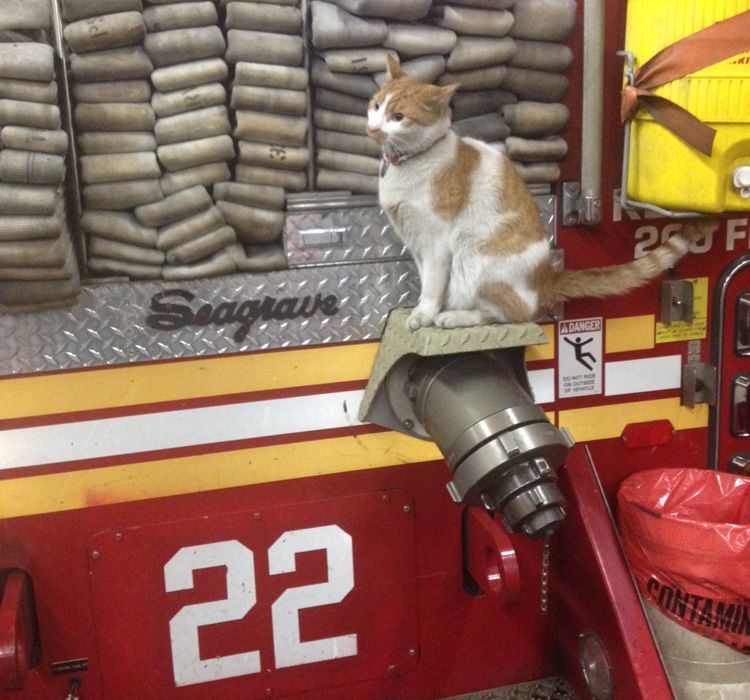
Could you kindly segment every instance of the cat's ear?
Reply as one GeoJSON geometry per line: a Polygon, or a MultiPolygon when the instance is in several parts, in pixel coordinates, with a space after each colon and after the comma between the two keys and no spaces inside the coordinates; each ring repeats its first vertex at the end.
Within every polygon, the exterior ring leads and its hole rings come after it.
{"type": "Polygon", "coordinates": [[[402,70],[399,64],[389,53],[387,56],[387,70],[389,79],[393,80],[404,77],[408,77],[406,73],[402,70]]]}
{"type": "Polygon", "coordinates": [[[447,107],[456,91],[460,88],[460,83],[455,83],[435,88],[435,101],[438,103],[447,107]]]}

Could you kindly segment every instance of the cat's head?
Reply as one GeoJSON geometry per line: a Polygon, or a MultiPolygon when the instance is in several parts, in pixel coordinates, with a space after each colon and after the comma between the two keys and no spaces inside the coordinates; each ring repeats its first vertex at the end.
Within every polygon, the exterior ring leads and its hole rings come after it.
{"type": "Polygon", "coordinates": [[[444,86],[436,86],[423,83],[408,76],[389,54],[387,61],[389,80],[372,98],[368,107],[368,134],[384,147],[386,154],[411,154],[425,149],[449,131],[451,121],[450,100],[459,86],[455,84],[444,86]]]}

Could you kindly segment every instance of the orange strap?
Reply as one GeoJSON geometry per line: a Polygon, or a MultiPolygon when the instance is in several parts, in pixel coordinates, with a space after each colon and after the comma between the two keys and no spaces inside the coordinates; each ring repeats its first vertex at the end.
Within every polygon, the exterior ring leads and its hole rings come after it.
{"type": "Polygon", "coordinates": [[[750,9],[739,14],[687,36],[664,48],[647,61],[635,74],[634,83],[623,88],[621,104],[621,117],[623,122],[632,117],[640,106],[646,109],[653,118],[689,144],[707,156],[711,155],[716,132],[682,107],[665,98],[654,95],[651,90],[738,54],[750,50],[750,9]]]}

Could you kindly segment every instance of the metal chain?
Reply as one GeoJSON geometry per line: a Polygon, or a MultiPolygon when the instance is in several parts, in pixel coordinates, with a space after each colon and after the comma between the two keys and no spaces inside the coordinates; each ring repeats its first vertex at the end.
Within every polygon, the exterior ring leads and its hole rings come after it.
{"type": "Polygon", "coordinates": [[[80,694],[79,694],[81,683],[80,679],[76,678],[71,678],[69,682],[68,694],[64,700],[80,700],[80,694]]]}
{"type": "Polygon", "coordinates": [[[544,543],[542,555],[541,580],[540,610],[544,613],[548,613],[548,600],[549,578],[550,554],[550,538],[547,537],[544,543]]]}

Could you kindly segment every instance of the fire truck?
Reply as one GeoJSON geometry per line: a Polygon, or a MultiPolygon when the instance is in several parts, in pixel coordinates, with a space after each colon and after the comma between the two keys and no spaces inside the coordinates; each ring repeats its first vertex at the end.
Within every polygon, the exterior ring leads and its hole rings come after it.
{"type": "MultiPolygon", "coordinates": [[[[333,2],[45,2],[50,23],[11,1],[12,17],[32,16],[30,25],[0,27],[5,46],[22,46],[22,33],[52,47],[61,127],[69,135],[62,194],[80,287],[30,301],[0,280],[0,682],[1,697],[37,700],[158,700],[208,697],[305,700],[422,700],[453,697],[621,700],[668,700],[674,696],[622,549],[615,500],[622,479],[641,470],[686,467],[749,474],[750,309],[750,43],[732,43],[725,21],[749,16],[750,3],[625,0],[464,0],[448,3],[339,0],[333,2]],[[451,69],[452,51],[477,39],[476,19],[508,20],[508,27],[478,41],[515,43],[502,64],[505,80],[478,93],[518,92],[509,103],[560,104],[570,116],[540,141],[565,141],[565,154],[552,159],[553,176],[526,177],[544,227],[565,268],[619,265],[649,253],[696,216],[713,216],[714,228],[667,275],[627,295],[565,303],[536,323],[407,331],[403,316],[419,299],[418,270],[359,173],[337,182],[318,132],[336,132],[316,109],[330,75],[372,79],[376,69],[335,72],[331,50],[354,50],[316,33],[317,14],[328,11],[395,35],[364,43],[414,61],[396,31],[439,30],[428,42],[448,73],[482,73],[495,44],[476,44],[479,57],[451,69]],[[162,276],[102,264],[104,233],[85,217],[122,184],[96,178],[82,85],[105,61],[108,15],[141,13],[146,33],[133,35],[151,59],[152,94],[174,93],[160,84],[175,61],[215,58],[152,37],[188,29],[175,18],[195,4],[215,18],[229,70],[216,81],[237,91],[243,62],[253,66],[286,47],[283,41],[238,43],[242,32],[273,33],[263,19],[281,9],[300,17],[285,33],[299,38],[303,87],[309,127],[302,147],[318,155],[301,169],[306,183],[286,186],[276,263],[254,270],[252,245],[227,272],[168,276],[181,260],[167,252],[162,276]],[[680,64],[661,80],[641,69],[657,53],[719,26],[710,44],[728,54],[680,64]],[[679,105],[716,136],[707,155],[661,118],[659,102],[679,105]],[[545,42],[570,57],[554,68],[513,61],[514,50],[545,42]],[[434,48],[452,31],[454,48],[434,48]]],[[[262,189],[251,155],[227,162],[230,181],[262,189]]],[[[13,207],[30,181],[2,176],[4,215],[26,215],[13,207]]],[[[162,198],[183,169],[158,149],[162,198]]],[[[243,128],[238,96],[229,111],[234,137],[243,128]]],[[[242,222],[228,206],[221,210],[241,241],[242,222]]],[[[294,146],[273,143],[273,155],[292,159],[294,146]]],[[[521,126],[497,139],[528,138],[521,126]]],[[[2,73],[0,108],[11,99],[2,73]]],[[[216,201],[220,178],[203,184],[216,201]]],[[[13,235],[0,233],[0,251],[13,244],[13,235]]],[[[464,108],[460,122],[480,115],[464,108]]]]}

